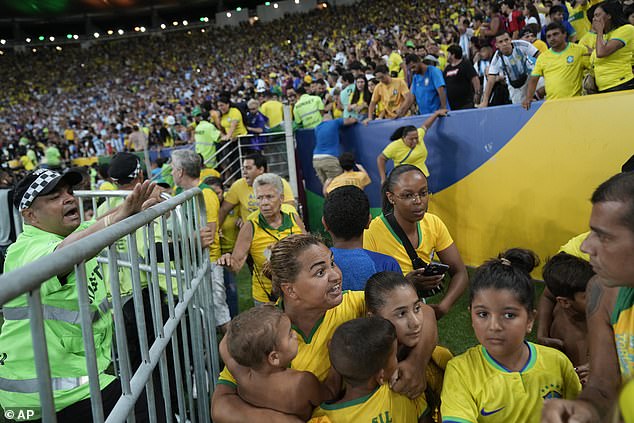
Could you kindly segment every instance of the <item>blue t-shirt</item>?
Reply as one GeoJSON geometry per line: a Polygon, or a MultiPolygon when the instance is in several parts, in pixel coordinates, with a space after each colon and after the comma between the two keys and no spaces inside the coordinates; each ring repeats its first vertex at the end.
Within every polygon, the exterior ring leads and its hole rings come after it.
{"type": "Polygon", "coordinates": [[[428,66],[424,75],[414,74],[410,90],[415,97],[418,105],[420,115],[429,114],[434,112],[440,108],[440,100],[437,89],[446,85],[444,79],[443,75],[441,70],[434,66],[428,66]]]}
{"type": "Polygon", "coordinates": [[[315,147],[312,155],[322,154],[337,157],[339,156],[339,144],[340,140],[339,133],[339,129],[344,123],[343,117],[338,119],[323,121],[314,129],[315,137],[315,147]]]}
{"type": "Polygon", "coordinates": [[[334,261],[341,270],[342,274],[342,290],[364,291],[367,280],[373,275],[378,272],[385,271],[391,271],[403,273],[398,263],[393,257],[361,248],[353,249],[342,249],[331,247],[334,257],[334,261]]]}

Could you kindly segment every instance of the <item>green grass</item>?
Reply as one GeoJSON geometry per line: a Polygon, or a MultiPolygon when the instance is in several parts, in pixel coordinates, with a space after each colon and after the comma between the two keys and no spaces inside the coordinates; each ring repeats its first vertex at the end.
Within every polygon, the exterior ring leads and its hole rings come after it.
{"type": "MultiPolygon", "coordinates": [[[[456,355],[461,354],[469,348],[478,344],[472,329],[470,314],[468,308],[468,292],[467,290],[454,305],[450,312],[438,322],[439,341],[440,345],[446,346],[456,355]]],[[[251,298],[251,281],[247,266],[244,266],[237,276],[239,304],[239,308],[241,312],[253,307],[253,302],[251,298]]],[[[543,283],[536,283],[536,305],[544,287],[543,283]]],[[[536,338],[536,325],[534,325],[533,332],[528,336],[528,340],[535,342],[536,338]]],[[[428,303],[438,303],[442,296],[439,295],[429,299],[428,303]]],[[[470,275],[474,272],[472,268],[467,268],[470,275]]]]}

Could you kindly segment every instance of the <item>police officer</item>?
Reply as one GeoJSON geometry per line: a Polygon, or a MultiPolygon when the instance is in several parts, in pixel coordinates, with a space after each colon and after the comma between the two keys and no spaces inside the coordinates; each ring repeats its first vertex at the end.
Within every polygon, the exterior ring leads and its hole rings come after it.
{"type": "MultiPolygon", "coordinates": [[[[24,220],[24,230],[8,250],[4,269],[6,273],[27,265],[156,203],[157,199],[153,197],[154,184],[149,182],[139,184],[121,206],[100,220],[81,223],[78,201],[73,195],[73,187],[82,181],[81,174],[71,171],[64,174],[48,169],[38,169],[28,174],[16,187],[14,201],[24,220]]],[[[43,282],[40,289],[44,319],[44,327],[51,370],[53,394],[58,421],[91,421],[91,411],[88,375],[79,314],[77,285],[75,271],[50,278],[43,282]]],[[[12,407],[32,408],[37,411],[33,418],[39,418],[38,408],[40,404],[26,293],[3,305],[4,322],[0,331],[0,353],[4,358],[0,367],[0,404],[3,408],[12,407]]],[[[112,318],[108,308],[105,283],[95,258],[85,262],[98,370],[105,415],[111,410],[121,393],[120,386],[115,377],[105,372],[111,364],[112,318]]]]}

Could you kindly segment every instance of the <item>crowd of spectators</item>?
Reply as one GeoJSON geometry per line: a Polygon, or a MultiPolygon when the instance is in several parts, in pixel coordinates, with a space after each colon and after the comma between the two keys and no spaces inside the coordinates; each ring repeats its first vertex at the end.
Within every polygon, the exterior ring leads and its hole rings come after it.
{"type": "MultiPolygon", "coordinates": [[[[306,14],[289,15],[271,23],[244,24],[238,27],[193,29],[97,43],[86,49],[72,44],[61,50],[40,47],[37,52],[3,54],[1,62],[0,141],[2,160],[19,159],[26,169],[41,162],[49,143],[58,147],[62,161],[77,157],[109,154],[126,149],[140,150],[147,144],[160,148],[193,141],[196,114],[212,122],[221,131],[220,142],[248,133],[256,135],[281,123],[281,102],[306,104],[300,97],[306,93],[320,98],[319,112],[305,123],[295,115],[296,121],[306,127],[316,127],[322,114],[358,119],[390,118],[414,114],[427,114],[441,108],[455,109],[532,101],[526,95],[531,75],[545,77],[547,87],[559,85],[563,73],[552,63],[533,72],[538,55],[547,51],[547,25],[559,21],[567,33],[562,48],[575,40],[587,50],[579,59],[584,68],[576,72],[572,90],[555,88],[546,96],[556,98],[582,94],[580,78],[586,78],[583,93],[633,88],[632,55],[634,41],[633,6],[614,2],[598,6],[584,0],[563,4],[559,0],[523,3],[505,0],[501,4],[465,1],[362,1],[353,6],[326,8],[306,14]]],[[[536,98],[544,97],[543,80],[535,86],[536,98]]]]}

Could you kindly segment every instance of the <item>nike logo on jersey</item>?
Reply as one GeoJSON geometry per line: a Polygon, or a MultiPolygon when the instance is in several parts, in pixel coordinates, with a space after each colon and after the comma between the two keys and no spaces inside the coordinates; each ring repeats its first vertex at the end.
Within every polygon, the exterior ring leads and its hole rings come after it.
{"type": "Polygon", "coordinates": [[[495,410],[489,411],[485,411],[485,410],[483,407],[480,412],[482,416],[486,417],[496,413],[502,410],[505,407],[502,407],[495,410]]]}

